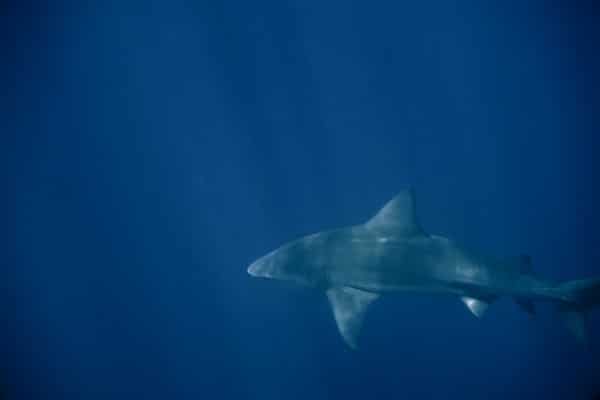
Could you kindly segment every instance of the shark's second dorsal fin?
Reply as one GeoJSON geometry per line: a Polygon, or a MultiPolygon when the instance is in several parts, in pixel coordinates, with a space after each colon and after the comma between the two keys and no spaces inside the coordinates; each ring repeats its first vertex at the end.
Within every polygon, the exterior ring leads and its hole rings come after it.
{"type": "Polygon", "coordinates": [[[391,200],[373,217],[365,224],[366,228],[385,235],[406,236],[410,236],[425,235],[416,218],[414,193],[412,189],[406,189],[398,194],[391,200]]]}
{"type": "Polygon", "coordinates": [[[354,288],[345,286],[343,287],[334,287],[329,289],[326,293],[331,305],[338,329],[344,340],[351,348],[356,349],[357,345],[357,341],[368,306],[380,296],[375,293],[368,292],[354,288]]]}

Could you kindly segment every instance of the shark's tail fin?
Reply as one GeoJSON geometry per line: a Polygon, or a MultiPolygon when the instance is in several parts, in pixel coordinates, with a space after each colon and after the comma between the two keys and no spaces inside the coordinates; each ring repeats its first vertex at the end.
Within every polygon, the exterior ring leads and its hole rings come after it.
{"type": "Polygon", "coordinates": [[[585,313],[594,306],[600,305],[600,278],[588,279],[569,281],[559,285],[557,288],[560,294],[561,299],[558,308],[563,317],[567,327],[580,342],[586,343],[585,317],[585,313]]]}

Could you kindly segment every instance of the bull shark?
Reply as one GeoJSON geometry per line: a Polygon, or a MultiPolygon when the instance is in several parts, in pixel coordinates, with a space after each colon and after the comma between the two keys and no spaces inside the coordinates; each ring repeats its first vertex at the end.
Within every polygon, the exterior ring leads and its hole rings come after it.
{"type": "Polygon", "coordinates": [[[538,278],[532,269],[531,258],[526,255],[503,259],[487,256],[463,247],[448,238],[426,233],[416,219],[414,191],[409,188],[399,193],[364,224],[312,234],[288,243],[253,262],[246,271],[252,276],[292,282],[324,291],[330,303],[338,330],[346,344],[353,349],[357,348],[359,335],[368,307],[384,294],[394,292],[411,292],[431,294],[443,294],[458,297],[477,318],[482,317],[491,303],[502,296],[510,296],[526,313],[535,314],[534,301],[543,300],[555,303],[568,328],[579,341],[586,343],[585,313],[600,302],[600,278],[575,280],[557,284],[538,278]]]}

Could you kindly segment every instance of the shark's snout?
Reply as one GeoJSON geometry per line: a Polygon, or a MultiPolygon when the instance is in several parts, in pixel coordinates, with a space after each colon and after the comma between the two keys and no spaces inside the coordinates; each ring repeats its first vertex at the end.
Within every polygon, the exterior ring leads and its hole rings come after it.
{"type": "Polygon", "coordinates": [[[267,256],[264,256],[255,261],[249,266],[247,270],[248,274],[254,277],[270,277],[269,273],[271,268],[272,262],[271,257],[267,256]]]}
{"type": "Polygon", "coordinates": [[[247,272],[250,275],[254,277],[257,277],[258,275],[258,266],[257,262],[254,262],[248,267],[247,272]]]}

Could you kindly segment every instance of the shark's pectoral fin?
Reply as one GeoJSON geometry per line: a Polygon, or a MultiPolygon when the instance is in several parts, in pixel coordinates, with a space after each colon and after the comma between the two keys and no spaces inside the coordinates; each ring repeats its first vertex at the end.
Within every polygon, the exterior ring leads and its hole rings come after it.
{"type": "Polygon", "coordinates": [[[377,294],[345,286],[343,287],[336,287],[329,289],[326,293],[331,305],[336,323],[340,333],[345,341],[351,348],[356,349],[357,345],[357,340],[368,306],[380,296],[377,294]]]}
{"type": "Polygon", "coordinates": [[[476,317],[481,318],[486,311],[490,304],[490,302],[485,300],[468,297],[462,297],[461,299],[467,307],[476,317]]]}
{"type": "Polygon", "coordinates": [[[585,323],[585,314],[580,310],[576,308],[572,307],[564,307],[559,310],[563,316],[565,324],[568,329],[575,337],[581,344],[587,345],[587,337],[585,323]]]}

